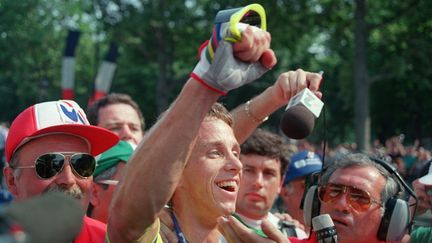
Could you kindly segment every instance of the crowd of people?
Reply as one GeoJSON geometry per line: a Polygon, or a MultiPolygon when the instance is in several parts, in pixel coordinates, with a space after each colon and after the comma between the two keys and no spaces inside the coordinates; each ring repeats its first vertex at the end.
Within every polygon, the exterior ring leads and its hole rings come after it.
{"type": "Polygon", "coordinates": [[[321,150],[304,141],[291,145],[283,136],[258,128],[273,112],[287,104],[290,98],[307,87],[318,97],[323,96],[319,90],[322,75],[300,69],[280,74],[275,83],[260,94],[230,112],[217,100],[232,90],[256,80],[275,65],[278,60],[270,47],[270,33],[249,25],[243,31],[240,39],[233,43],[223,40],[225,33],[214,32],[210,42],[201,49],[201,58],[176,99],[152,127],[146,131],[145,120],[137,104],[126,94],[110,94],[92,104],[86,112],[72,100],[49,101],[32,105],[17,116],[11,124],[4,148],[6,165],[4,175],[7,188],[17,203],[46,193],[61,192],[80,202],[83,211],[81,231],[67,242],[316,242],[320,236],[314,229],[311,218],[326,213],[333,219],[339,242],[432,242],[432,229],[426,226],[419,227],[410,234],[416,203],[421,213],[430,210],[432,201],[427,186],[432,184],[432,173],[429,169],[430,153],[419,145],[404,149],[400,137],[390,138],[383,147],[377,143],[371,152],[356,153],[353,146],[341,146],[328,150],[324,162],[321,150]],[[276,199],[280,198],[280,213],[273,212],[276,199]],[[405,180],[412,182],[415,193],[411,191],[405,180]]]}

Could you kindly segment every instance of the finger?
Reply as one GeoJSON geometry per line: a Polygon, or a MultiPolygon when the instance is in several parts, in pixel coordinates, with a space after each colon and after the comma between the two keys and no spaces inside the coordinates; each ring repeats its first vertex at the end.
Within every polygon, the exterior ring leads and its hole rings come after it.
{"type": "Polygon", "coordinates": [[[261,56],[261,57],[260,61],[262,65],[266,68],[270,69],[274,67],[277,63],[277,59],[275,54],[272,49],[268,49],[266,50],[265,50],[261,56]]]}
{"type": "Polygon", "coordinates": [[[266,219],[262,221],[261,227],[263,231],[267,236],[270,239],[278,243],[285,243],[290,242],[285,235],[284,235],[266,219]]]}
{"type": "Polygon", "coordinates": [[[234,56],[238,59],[245,62],[249,62],[249,61],[251,58],[253,54],[252,54],[250,50],[248,51],[240,51],[234,52],[234,56]]]}
{"type": "Polygon", "coordinates": [[[166,224],[161,223],[160,226],[160,234],[163,239],[163,242],[178,242],[178,240],[177,236],[174,231],[165,225],[166,224]]]}
{"type": "Polygon", "coordinates": [[[263,31],[259,31],[255,36],[253,45],[256,46],[256,50],[252,59],[253,62],[255,62],[259,61],[264,52],[268,49],[270,49],[270,37],[269,33],[263,31]]]}
{"type": "Polygon", "coordinates": [[[284,212],[281,216],[283,217],[283,220],[287,220],[290,221],[294,219],[289,215],[290,214],[285,213],[284,212]]]}
{"type": "Polygon", "coordinates": [[[241,39],[239,42],[234,43],[233,47],[233,51],[236,52],[242,52],[249,51],[253,46],[253,39],[254,41],[253,30],[250,28],[248,27],[242,32],[241,39]]]}
{"type": "Polygon", "coordinates": [[[230,243],[239,242],[243,242],[243,241],[239,239],[235,232],[231,227],[228,221],[228,220],[223,217],[221,217],[217,219],[218,224],[218,228],[219,230],[223,235],[226,241],[230,243]]]}
{"type": "Polygon", "coordinates": [[[317,91],[318,91],[320,84],[322,80],[322,76],[320,74],[316,73],[307,72],[306,74],[306,78],[308,87],[312,92],[317,91]]]}
{"type": "Polygon", "coordinates": [[[243,61],[256,62],[259,60],[265,51],[265,50],[269,49],[270,43],[270,36],[268,33],[261,30],[253,30],[258,28],[253,28],[249,26],[242,34],[242,38],[240,42],[234,44],[233,48],[234,54],[235,52],[236,57],[243,61]]]}
{"type": "Polygon", "coordinates": [[[259,61],[259,60],[261,56],[264,51],[264,49],[260,46],[258,45],[252,49],[250,53],[251,54],[250,57],[250,62],[255,62],[259,61]]]}
{"type": "Polygon", "coordinates": [[[290,88],[288,82],[287,83],[288,77],[288,72],[283,72],[285,73],[280,74],[277,79],[275,83],[275,86],[276,96],[283,100],[283,102],[287,102],[288,101],[290,97],[287,93],[288,92],[290,88]]]}
{"type": "Polygon", "coordinates": [[[289,91],[290,98],[294,96],[295,95],[295,91],[297,88],[297,72],[293,71],[290,71],[288,77],[288,81],[287,81],[289,85],[290,86],[289,91]]]}
{"type": "Polygon", "coordinates": [[[241,241],[242,242],[256,242],[267,243],[274,242],[259,235],[244,225],[238,220],[232,216],[228,216],[228,221],[233,230],[238,237],[241,241]]]}
{"type": "Polygon", "coordinates": [[[306,72],[301,69],[297,69],[296,71],[297,75],[296,80],[297,85],[297,89],[293,92],[297,93],[307,87],[306,84],[307,84],[306,79],[306,72]]]}
{"type": "Polygon", "coordinates": [[[172,230],[173,230],[174,226],[171,216],[171,214],[170,209],[166,208],[163,208],[159,214],[160,215],[158,215],[161,221],[161,223],[165,225],[172,230]]]}

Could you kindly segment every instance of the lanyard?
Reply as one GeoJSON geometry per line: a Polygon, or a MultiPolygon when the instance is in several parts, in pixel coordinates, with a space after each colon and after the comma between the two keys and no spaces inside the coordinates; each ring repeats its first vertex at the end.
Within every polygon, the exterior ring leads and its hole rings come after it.
{"type": "Polygon", "coordinates": [[[261,229],[258,229],[250,226],[244,222],[238,214],[234,213],[232,216],[236,218],[238,220],[244,225],[255,232],[257,234],[264,237],[267,237],[261,229]]]}
{"type": "Polygon", "coordinates": [[[188,242],[185,237],[182,231],[181,230],[177,220],[173,211],[171,211],[171,215],[173,222],[175,230],[179,243],[188,243],[188,242]]]}

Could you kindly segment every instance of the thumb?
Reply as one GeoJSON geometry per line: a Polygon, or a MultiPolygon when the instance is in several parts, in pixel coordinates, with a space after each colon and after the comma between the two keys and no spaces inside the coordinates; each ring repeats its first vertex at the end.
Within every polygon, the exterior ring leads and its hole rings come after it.
{"type": "Polygon", "coordinates": [[[268,69],[269,69],[273,68],[276,64],[277,63],[277,59],[275,54],[272,49],[267,49],[266,52],[265,50],[261,56],[261,60],[260,61],[263,66],[268,69]]]}
{"type": "Polygon", "coordinates": [[[270,239],[278,243],[290,243],[290,242],[287,237],[280,232],[271,222],[266,219],[265,218],[262,222],[261,226],[262,230],[267,236],[270,239]]]}

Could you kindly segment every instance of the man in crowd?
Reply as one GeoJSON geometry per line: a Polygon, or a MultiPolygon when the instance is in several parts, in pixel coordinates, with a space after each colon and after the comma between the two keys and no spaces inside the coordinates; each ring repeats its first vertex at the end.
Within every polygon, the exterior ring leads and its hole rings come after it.
{"type": "Polygon", "coordinates": [[[137,145],[141,140],[143,136],[145,128],[145,121],[141,111],[136,103],[130,96],[126,94],[112,93],[98,100],[89,106],[87,110],[87,114],[90,124],[103,127],[117,134],[120,138],[122,140],[130,142],[137,145]]]}
{"type": "Polygon", "coordinates": [[[423,226],[417,226],[415,230],[411,233],[410,242],[414,243],[427,242],[432,242],[432,236],[431,218],[432,202],[432,164],[429,166],[428,173],[414,181],[412,184],[418,199],[418,215],[422,218],[429,223],[429,225],[423,226]]]}
{"type": "MultiPolygon", "coordinates": [[[[269,48],[270,37],[268,33],[248,27],[242,34],[240,42],[232,45],[224,41],[220,41],[214,57],[210,63],[206,63],[206,47],[203,51],[204,55],[174,103],[155,125],[150,130],[129,161],[126,173],[115,192],[112,205],[113,209],[109,218],[108,235],[113,242],[127,242],[139,239],[143,242],[153,242],[158,234],[159,223],[158,214],[171,198],[172,215],[179,240],[193,242],[216,241],[221,237],[216,227],[216,218],[234,212],[241,168],[239,159],[240,149],[231,127],[230,116],[222,106],[214,104],[221,95],[259,77],[267,68],[271,68],[276,62],[274,54],[269,48]]],[[[316,74],[311,82],[313,91],[317,91],[320,77],[316,74]]],[[[306,86],[306,79],[295,85],[295,93],[306,86]]],[[[260,123],[261,114],[257,114],[256,124],[260,123]]],[[[248,116],[254,111],[249,109],[248,116]]]]}
{"type": "Polygon", "coordinates": [[[112,195],[121,177],[123,172],[126,168],[126,164],[133,152],[134,146],[129,143],[121,140],[119,143],[107,151],[101,154],[100,158],[97,161],[97,165],[94,173],[93,174],[93,196],[87,211],[87,215],[104,223],[107,223],[109,211],[109,206],[112,199],[112,195]]]}
{"type": "MultiPolygon", "coordinates": [[[[250,117],[259,114],[264,117],[268,115],[281,106],[287,103],[289,99],[286,94],[291,94],[291,89],[285,84],[290,83],[296,84],[296,80],[306,80],[306,78],[310,78],[311,74],[299,69],[295,71],[286,72],[280,75],[273,86],[254,98],[253,109],[250,104],[245,104],[240,106],[233,111],[233,123],[236,124],[234,132],[239,139],[237,140],[242,140],[254,129],[259,125],[263,119],[250,117]]],[[[91,217],[106,223],[109,211],[109,207],[113,192],[126,166],[126,161],[131,155],[127,146],[123,143],[118,145],[104,153],[98,161],[98,165],[94,174],[94,195],[93,199],[90,203],[87,214],[91,217]],[[106,166],[105,161],[111,161],[115,160],[117,163],[109,163],[110,166],[106,166]]],[[[119,99],[117,94],[112,94],[107,97],[103,98],[95,103],[89,110],[91,110],[89,117],[95,117],[90,114],[95,114],[95,108],[106,103],[113,102],[119,99]]],[[[100,113],[108,120],[116,118],[110,118],[120,116],[117,109],[105,113],[103,109],[99,109],[100,113]]],[[[303,235],[300,229],[296,228],[299,236],[303,235]]],[[[108,108],[114,105],[107,105],[108,108]]],[[[279,171],[283,172],[284,168],[279,171]]],[[[115,132],[119,130],[111,130],[115,132]]]]}
{"type": "MultiPolygon", "coordinates": [[[[349,154],[329,165],[322,175],[318,192],[321,203],[321,214],[329,214],[335,225],[339,242],[371,242],[385,242],[385,239],[379,238],[378,232],[384,213],[386,201],[398,194],[399,190],[398,182],[390,174],[387,170],[364,154],[349,154]]],[[[220,222],[221,226],[231,239],[240,239],[245,241],[264,242],[270,242],[270,239],[280,242],[289,242],[283,238],[274,229],[270,232],[275,233],[267,239],[263,238],[252,232],[237,222],[231,216],[226,220],[220,222]]],[[[302,240],[294,238],[288,238],[292,242],[317,242],[314,233],[310,239],[302,240]]],[[[266,231],[269,225],[266,221],[266,231]]]]}
{"type": "Polygon", "coordinates": [[[254,230],[259,234],[263,235],[261,228],[261,224],[262,220],[267,218],[274,225],[289,235],[294,235],[303,238],[307,237],[304,231],[296,227],[290,222],[286,221],[282,221],[277,217],[270,213],[273,203],[280,192],[286,167],[289,162],[288,159],[290,155],[285,155],[283,148],[283,141],[281,137],[270,132],[258,128],[241,146],[241,153],[240,157],[243,167],[239,190],[236,205],[236,214],[243,223],[254,230]]]}
{"type": "MultiPolygon", "coordinates": [[[[9,165],[4,170],[4,174],[9,191],[18,201],[23,200],[52,191],[60,191],[80,201],[84,211],[86,210],[91,197],[92,183],[92,175],[94,171],[96,162],[94,156],[98,155],[116,144],[119,139],[115,134],[105,129],[89,125],[83,110],[73,101],[63,100],[36,104],[28,108],[18,115],[11,125],[9,135],[6,142],[6,159],[9,165]]],[[[103,242],[106,226],[102,223],[84,216],[82,230],[73,242],[103,242]]]]}
{"type": "MultiPolygon", "coordinates": [[[[302,224],[305,225],[303,214],[303,210],[301,209],[301,205],[303,197],[306,187],[306,181],[307,177],[313,173],[321,171],[322,166],[322,162],[319,156],[313,152],[305,150],[297,153],[293,155],[287,171],[286,172],[283,184],[280,195],[284,203],[285,211],[291,216],[302,224]]],[[[305,230],[308,232],[308,229],[305,230]]]]}

